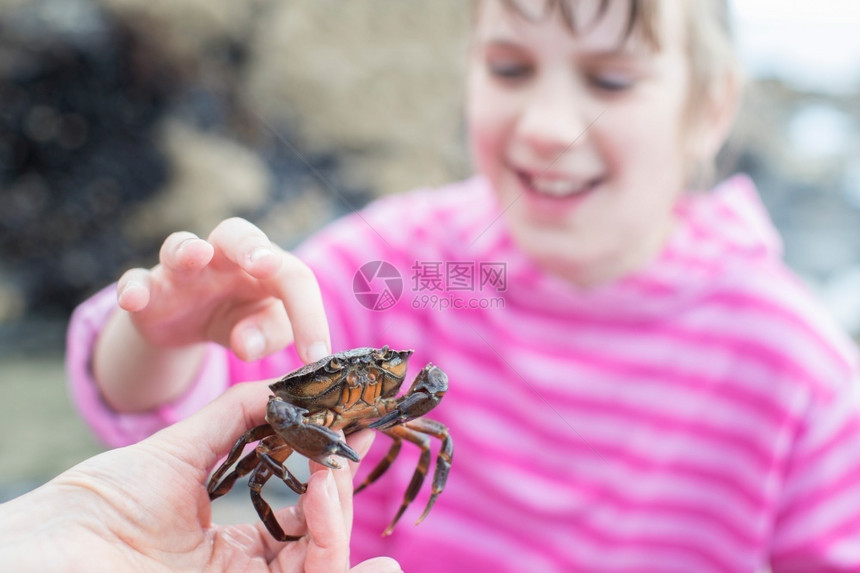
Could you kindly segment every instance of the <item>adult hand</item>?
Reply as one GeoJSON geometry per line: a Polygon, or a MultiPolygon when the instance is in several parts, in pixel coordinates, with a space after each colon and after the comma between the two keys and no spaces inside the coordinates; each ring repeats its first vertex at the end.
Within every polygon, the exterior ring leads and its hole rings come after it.
{"type": "MultiPolygon", "coordinates": [[[[352,520],[352,479],[357,463],[335,471],[313,464],[307,492],[301,497],[298,507],[278,511],[278,519],[287,533],[305,536],[297,542],[275,542],[261,523],[220,526],[211,523],[211,508],[206,487],[211,470],[237,437],[263,419],[268,389],[263,383],[236,385],[200,412],[135,445],[109,451],[85,461],[37,489],[0,506],[0,563],[9,570],[71,571],[112,570],[139,570],[152,571],[209,570],[338,572],[349,570],[349,543],[352,520]]],[[[352,571],[401,571],[395,560],[378,557],[356,566],[352,571]]],[[[370,447],[372,432],[350,435],[349,443],[362,457],[370,447]]]]}

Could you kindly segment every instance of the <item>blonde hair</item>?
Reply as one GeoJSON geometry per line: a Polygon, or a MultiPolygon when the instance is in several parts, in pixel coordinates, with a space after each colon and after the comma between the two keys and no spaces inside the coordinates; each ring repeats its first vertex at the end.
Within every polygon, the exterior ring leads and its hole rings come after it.
{"type": "MultiPolygon", "coordinates": [[[[713,105],[718,105],[720,98],[740,98],[742,79],[729,20],[728,2],[724,0],[683,0],[686,7],[686,19],[685,26],[690,67],[690,91],[686,114],[686,126],[691,129],[704,119],[702,115],[707,106],[696,104],[708,101],[713,105]],[[731,86],[731,93],[724,93],[727,86],[731,86]]],[[[692,158],[687,168],[687,184],[704,189],[713,183],[716,165],[717,148],[711,157],[692,158]]],[[[736,102],[731,102],[732,108],[736,102]]]]}

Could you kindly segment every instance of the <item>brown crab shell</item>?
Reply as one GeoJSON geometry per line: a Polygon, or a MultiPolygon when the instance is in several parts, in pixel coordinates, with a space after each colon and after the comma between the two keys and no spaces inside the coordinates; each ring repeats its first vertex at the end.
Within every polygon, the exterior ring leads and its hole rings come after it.
{"type": "Polygon", "coordinates": [[[396,395],[406,375],[409,357],[414,350],[391,350],[386,346],[381,349],[366,347],[354,349],[334,354],[296,370],[269,386],[273,394],[284,400],[313,412],[322,408],[335,408],[340,403],[344,384],[355,385],[382,382],[381,397],[392,397],[396,395]]]}

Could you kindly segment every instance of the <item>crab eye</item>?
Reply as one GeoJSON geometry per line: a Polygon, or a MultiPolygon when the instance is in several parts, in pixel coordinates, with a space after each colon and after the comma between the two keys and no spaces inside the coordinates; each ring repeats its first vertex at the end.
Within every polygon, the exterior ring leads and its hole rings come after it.
{"type": "Polygon", "coordinates": [[[328,365],[329,369],[334,370],[340,370],[343,366],[342,362],[338,359],[336,358],[332,358],[334,359],[331,359],[328,365]]]}
{"type": "Polygon", "coordinates": [[[373,358],[378,361],[385,361],[390,359],[391,353],[387,345],[373,352],[373,358]]]}

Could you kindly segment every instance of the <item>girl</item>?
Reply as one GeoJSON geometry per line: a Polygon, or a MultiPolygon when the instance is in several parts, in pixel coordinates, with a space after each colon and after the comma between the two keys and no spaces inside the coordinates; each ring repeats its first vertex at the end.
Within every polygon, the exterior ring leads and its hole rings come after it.
{"type": "MultiPolygon", "coordinates": [[[[410,479],[415,460],[400,459],[381,481],[357,497],[353,555],[392,554],[407,571],[741,571],[852,570],[860,568],[860,417],[857,405],[858,360],[846,337],[834,329],[779,259],[779,242],[748,179],[736,176],[707,194],[682,192],[715,156],[733,121],[738,85],[721,1],[484,0],[477,3],[468,79],[468,126],[478,176],[463,182],[385,199],[325,229],[292,255],[272,244],[261,231],[243,219],[225,220],[204,240],[189,233],[175,233],[164,242],[158,267],[128,271],[117,284],[79,308],[70,329],[69,365],[77,403],[97,432],[111,444],[128,443],[191,413],[237,382],[277,376],[335,350],[364,346],[415,348],[410,377],[430,360],[448,372],[451,390],[431,416],[448,425],[457,451],[448,485],[429,518],[416,529],[401,523],[389,539],[380,538],[410,479]],[[352,291],[354,276],[388,263],[408,287],[396,304],[372,304],[352,291]]],[[[388,447],[381,439],[368,457],[371,468],[388,447]]]]}

